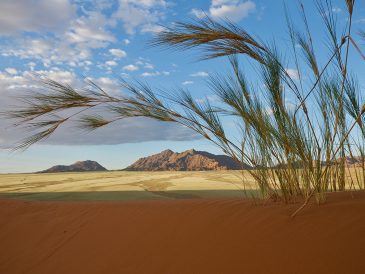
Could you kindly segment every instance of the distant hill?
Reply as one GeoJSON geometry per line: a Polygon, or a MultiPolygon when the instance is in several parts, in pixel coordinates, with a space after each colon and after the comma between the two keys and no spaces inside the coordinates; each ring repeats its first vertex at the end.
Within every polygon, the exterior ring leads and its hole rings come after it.
{"type": "MultiPolygon", "coordinates": [[[[353,157],[345,157],[345,164],[350,167],[362,167],[364,163],[362,161],[361,156],[357,156],[353,157]]],[[[340,158],[335,161],[337,162],[341,162],[341,159],[343,158],[340,158]]]]}
{"type": "MultiPolygon", "coordinates": [[[[241,169],[241,166],[228,156],[222,155],[216,155],[206,152],[192,149],[180,153],[174,152],[171,150],[165,150],[160,153],[147,157],[139,159],[134,163],[126,168],[127,171],[195,171],[218,170],[236,170],[241,169]]],[[[249,169],[249,166],[244,166],[243,169],[249,169]]]]}
{"type": "MultiPolygon", "coordinates": [[[[344,159],[345,163],[345,166],[350,167],[363,167],[361,166],[365,163],[362,162],[361,156],[355,156],[353,157],[345,157],[344,159]]],[[[323,161],[321,162],[322,166],[332,165],[339,164],[342,160],[343,158],[337,158],[336,160],[329,162],[329,164],[325,161],[323,161]]],[[[302,168],[303,166],[302,162],[301,161],[297,161],[292,164],[294,168],[302,168]]],[[[287,164],[279,164],[274,167],[276,168],[287,168],[287,164]]]]}
{"type": "Polygon", "coordinates": [[[107,169],[102,166],[98,163],[94,161],[86,160],[88,161],[79,161],[73,164],[68,166],[64,165],[57,165],[43,171],[38,172],[40,173],[48,173],[69,172],[80,172],[101,171],[106,171],[107,169]]]}

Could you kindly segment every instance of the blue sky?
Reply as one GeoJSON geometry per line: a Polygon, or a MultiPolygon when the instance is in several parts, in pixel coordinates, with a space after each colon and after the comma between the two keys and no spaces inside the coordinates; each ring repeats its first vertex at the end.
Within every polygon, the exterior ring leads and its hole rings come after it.
{"type": "MultiPolygon", "coordinates": [[[[12,98],[16,95],[34,91],[35,85],[32,76],[33,72],[82,88],[84,76],[88,77],[113,94],[121,93],[118,78],[142,80],[157,88],[171,89],[184,87],[189,89],[197,100],[215,100],[206,84],[208,76],[217,73],[226,73],[229,69],[226,58],[198,62],[199,50],[179,52],[158,48],[151,48],[147,44],[150,39],[165,26],[169,26],[174,22],[197,18],[208,14],[215,19],[227,18],[267,42],[275,40],[279,48],[285,56],[288,39],[286,30],[283,3],[287,5],[296,24],[298,1],[266,0],[214,0],[210,1],[166,0],[116,0],[112,1],[94,0],[21,0],[17,1],[1,0],[0,8],[0,109],[9,109],[18,103],[12,98]]],[[[109,169],[121,169],[139,158],[168,148],[179,152],[192,148],[220,153],[218,149],[185,129],[174,125],[163,124],[144,119],[126,120],[95,132],[87,134],[68,126],[43,143],[38,144],[21,153],[10,153],[5,149],[22,139],[25,133],[19,129],[14,129],[9,122],[3,119],[0,123],[0,172],[30,172],[44,169],[56,164],[70,164],[79,160],[95,160],[109,169]]],[[[321,20],[312,1],[304,1],[314,38],[318,41],[319,58],[323,60],[327,57],[324,44],[326,40],[320,27],[321,20]]],[[[365,0],[358,0],[356,13],[354,17],[354,31],[365,29],[365,0]]],[[[340,26],[346,24],[346,14],[345,1],[335,0],[332,12],[336,14],[340,26]]],[[[247,64],[247,76],[255,84],[259,84],[247,64]]],[[[360,58],[355,58],[351,66],[356,69],[362,64],[360,58]]],[[[287,68],[296,74],[289,59],[287,68]]]]}

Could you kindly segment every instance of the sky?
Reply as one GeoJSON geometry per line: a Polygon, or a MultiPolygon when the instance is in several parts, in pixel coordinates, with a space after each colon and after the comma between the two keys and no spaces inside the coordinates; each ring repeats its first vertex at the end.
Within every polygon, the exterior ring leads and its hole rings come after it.
{"type": "MultiPolygon", "coordinates": [[[[149,46],[148,42],[166,26],[172,26],[174,22],[199,19],[207,15],[217,20],[228,19],[264,41],[275,42],[284,55],[287,49],[288,39],[285,23],[284,3],[293,15],[294,23],[297,23],[298,2],[290,0],[205,0],[199,1],[177,0],[51,0],[0,0],[0,110],[5,111],[20,105],[15,98],[19,95],[29,94],[38,90],[34,78],[34,73],[77,87],[83,87],[85,77],[89,78],[112,94],[117,95],[122,92],[119,79],[143,81],[155,88],[170,90],[181,88],[188,89],[196,100],[208,100],[212,101],[216,99],[207,86],[207,80],[211,75],[228,73],[229,69],[227,58],[199,61],[200,50],[174,51],[149,46]]],[[[0,173],[19,172],[32,172],[45,169],[57,164],[69,164],[81,160],[95,160],[109,169],[122,169],[139,158],[159,152],[165,149],[171,149],[178,152],[193,148],[219,154],[221,151],[189,130],[176,125],[152,121],[146,118],[128,119],[88,133],[69,127],[61,128],[55,135],[23,152],[10,152],[9,149],[28,134],[22,129],[14,128],[11,121],[1,118],[0,123],[0,173]]],[[[325,39],[320,28],[321,20],[312,0],[304,0],[314,38],[318,41],[320,59],[326,60],[325,39]]],[[[365,0],[357,0],[357,9],[354,16],[354,30],[365,30],[365,0]]],[[[332,12],[336,15],[340,26],[346,24],[346,12],[345,1],[334,0],[332,12]]],[[[247,77],[257,84],[254,74],[247,65],[247,77]]],[[[294,65],[289,59],[287,71],[295,77],[294,65]]],[[[360,67],[360,58],[356,58],[352,65],[355,69],[360,67]]]]}

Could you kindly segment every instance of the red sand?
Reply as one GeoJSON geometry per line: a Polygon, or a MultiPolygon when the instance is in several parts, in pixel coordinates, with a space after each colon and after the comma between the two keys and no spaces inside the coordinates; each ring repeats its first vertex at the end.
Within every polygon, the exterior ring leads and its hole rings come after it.
{"type": "Polygon", "coordinates": [[[293,219],[288,216],[298,205],[286,206],[275,204],[255,206],[249,201],[235,200],[184,200],[162,201],[105,202],[36,202],[9,200],[0,200],[0,274],[23,273],[48,274],[93,273],[146,273],[170,274],[187,273],[191,274],[214,273],[322,273],[365,273],[365,192],[356,192],[352,199],[349,193],[331,195],[327,203],[319,207],[312,204],[293,219]]]}

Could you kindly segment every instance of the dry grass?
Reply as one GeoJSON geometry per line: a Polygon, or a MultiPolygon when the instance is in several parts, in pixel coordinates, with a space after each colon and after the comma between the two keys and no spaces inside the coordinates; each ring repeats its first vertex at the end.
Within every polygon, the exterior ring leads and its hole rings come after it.
{"type": "Polygon", "coordinates": [[[135,117],[146,117],[160,121],[177,123],[194,131],[217,146],[226,154],[239,163],[254,167],[249,172],[259,190],[261,198],[267,199],[272,198],[288,203],[300,197],[305,199],[304,206],[314,196],[318,202],[325,201],[325,192],[346,190],[347,180],[351,181],[351,188],[364,188],[365,174],[365,107],[363,94],[356,76],[357,71],[350,71],[350,49],[363,59],[364,54],[358,44],[363,35],[353,31],[352,17],[357,8],[354,1],[342,1],[347,10],[344,20],[345,25],[337,24],[336,15],[332,12],[333,6],[330,0],[317,0],[318,16],[322,21],[323,37],[327,38],[327,52],[321,54],[326,60],[318,57],[319,48],[311,35],[310,21],[307,17],[304,2],[300,3],[299,20],[287,12],[288,44],[285,52],[280,52],[274,41],[264,44],[265,39],[256,38],[246,30],[229,22],[219,22],[206,18],[191,22],[178,23],[158,34],[153,44],[182,49],[200,47],[204,49],[203,59],[228,56],[232,70],[232,74],[210,77],[209,89],[219,98],[218,102],[199,102],[186,90],[155,91],[148,84],[137,82],[122,82],[123,96],[112,96],[91,82],[83,91],[49,79],[43,79],[43,85],[47,90],[25,98],[27,106],[8,113],[10,117],[35,130],[35,134],[23,140],[15,149],[24,149],[49,136],[70,120],[74,120],[80,128],[93,130],[126,118],[135,117]],[[345,159],[360,156],[363,168],[349,178],[345,159]],[[260,83],[250,83],[241,63],[248,58],[260,83]],[[228,116],[237,126],[237,134],[233,137],[225,121],[228,116]],[[297,71],[296,76],[291,75],[287,70],[288,64],[297,71]],[[289,93],[294,108],[288,105],[289,93]],[[296,26],[301,20],[301,27],[296,26]],[[94,109],[98,114],[89,111],[94,109]]]}

